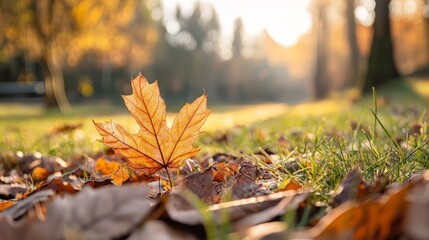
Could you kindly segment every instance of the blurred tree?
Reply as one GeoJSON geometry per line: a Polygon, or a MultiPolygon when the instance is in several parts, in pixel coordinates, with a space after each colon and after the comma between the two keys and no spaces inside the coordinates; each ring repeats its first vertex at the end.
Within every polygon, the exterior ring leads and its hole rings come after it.
{"type": "Polygon", "coordinates": [[[390,20],[389,15],[389,6],[390,0],[376,0],[375,11],[375,17],[373,25],[373,38],[368,63],[368,68],[365,81],[364,90],[369,92],[373,86],[377,86],[391,79],[399,77],[399,73],[396,66],[394,58],[394,50],[392,41],[390,20]]]}
{"type": "Polygon", "coordinates": [[[426,36],[427,50],[426,48],[427,54],[427,65],[429,65],[429,0],[425,0],[425,1],[423,5],[425,6],[423,11],[424,19],[425,17],[426,32],[426,36]]]}
{"type": "Polygon", "coordinates": [[[150,20],[145,15],[145,2],[136,0],[121,1],[117,0],[106,1],[98,0],[51,0],[18,0],[14,1],[1,1],[0,8],[3,17],[0,24],[4,37],[0,38],[0,45],[11,50],[6,53],[11,57],[22,51],[27,57],[32,58],[39,62],[42,67],[46,89],[46,106],[58,108],[63,111],[67,110],[70,106],[67,99],[64,88],[63,68],[66,61],[69,66],[75,66],[82,56],[90,52],[108,55],[109,61],[119,64],[124,62],[125,54],[143,54],[137,44],[147,46],[146,44],[156,41],[156,33],[147,29],[145,24],[150,20]],[[124,34],[124,30],[131,27],[138,33],[132,38],[124,34]]]}
{"type": "MultiPolygon", "coordinates": [[[[239,97],[240,90],[242,90],[241,86],[243,79],[243,66],[246,66],[245,59],[242,58],[243,38],[243,23],[241,18],[237,18],[234,22],[233,31],[233,39],[231,44],[232,58],[228,61],[227,76],[228,86],[225,90],[229,99],[238,99],[239,97]]],[[[255,96],[255,94],[252,95],[255,96]]]]}
{"type": "Polygon", "coordinates": [[[180,25],[180,32],[177,34],[182,40],[181,44],[187,49],[191,51],[191,58],[190,65],[186,68],[189,72],[187,90],[187,98],[190,99],[194,98],[194,94],[199,91],[205,86],[207,86],[208,82],[207,77],[202,74],[206,72],[213,61],[217,61],[217,46],[219,35],[220,26],[218,22],[218,18],[213,8],[203,8],[200,2],[196,2],[192,14],[188,17],[183,16],[179,6],[176,14],[177,20],[180,25]],[[208,10],[211,14],[203,14],[203,10],[208,10]]]}
{"type": "Polygon", "coordinates": [[[314,80],[313,99],[321,99],[327,96],[329,92],[330,82],[329,84],[328,69],[329,39],[329,30],[328,11],[329,1],[323,0],[317,0],[313,2],[312,8],[314,23],[313,25],[315,30],[316,38],[316,58],[314,76],[314,80]]]}
{"type": "Polygon", "coordinates": [[[237,18],[234,22],[233,40],[232,43],[232,54],[233,58],[240,58],[242,57],[243,39],[243,23],[241,18],[237,18]]]}
{"type": "Polygon", "coordinates": [[[358,82],[358,80],[361,76],[360,72],[361,66],[359,49],[356,32],[355,9],[356,0],[346,0],[346,7],[345,11],[346,15],[347,37],[349,49],[350,59],[350,65],[348,71],[349,75],[347,81],[349,86],[352,85],[356,85],[358,82]]]}

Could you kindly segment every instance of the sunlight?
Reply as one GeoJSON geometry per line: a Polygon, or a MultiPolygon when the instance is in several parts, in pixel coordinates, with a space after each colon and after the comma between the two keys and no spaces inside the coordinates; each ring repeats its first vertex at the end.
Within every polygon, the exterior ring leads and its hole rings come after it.
{"type": "MultiPolygon", "coordinates": [[[[219,15],[219,19],[221,24],[222,38],[229,43],[233,32],[233,22],[237,17],[241,17],[243,21],[245,33],[254,36],[261,33],[265,29],[271,35],[273,39],[285,46],[290,46],[294,44],[302,34],[306,33],[311,27],[311,17],[308,11],[309,0],[295,1],[287,1],[275,0],[259,1],[237,0],[233,1],[223,0],[200,0],[202,4],[213,5],[219,15]]],[[[184,14],[190,13],[196,0],[163,0],[162,2],[165,9],[165,17],[167,21],[173,18],[176,5],[180,3],[184,14]]],[[[168,26],[174,31],[175,27],[173,22],[168,26]]]]}

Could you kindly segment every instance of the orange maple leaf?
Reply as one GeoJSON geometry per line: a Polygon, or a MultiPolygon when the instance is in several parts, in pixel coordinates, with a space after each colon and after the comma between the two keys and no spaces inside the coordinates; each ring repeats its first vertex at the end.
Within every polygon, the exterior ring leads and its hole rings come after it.
{"type": "Polygon", "coordinates": [[[125,170],[120,163],[112,161],[107,160],[102,157],[101,157],[99,158],[98,158],[95,165],[95,169],[104,176],[110,176],[114,185],[121,185],[126,181],[132,177],[128,172],[126,168],[125,170]]]}
{"type": "Polygon", "coordinates": [[[126,164],[131,169],[140,171],[148,176],[152,175],[164,168],[169,175],[168,168],[178,168],[182,165],[184,160],[196,154],[200,149],[193,147],[193,143],[201,132],[200,129],[209,115],[211,111],[207,109],[207,98],[205,92],[192,103],[186,105],[180,110],[173,123],[171,129],[166,126],[166,108],[164,100],[161,98],[157,81],[151,84],[140,74],[131,81],[133,92],[131,95],[123,96],[124,102],[130,113],[140,127],[138,134],[132,134],[127,131],[121,126],[111,121],[103,123],[94,123],[98,131],[102,137],[101,142],[114,149],[116,153],[125,158],[126,164]]]}

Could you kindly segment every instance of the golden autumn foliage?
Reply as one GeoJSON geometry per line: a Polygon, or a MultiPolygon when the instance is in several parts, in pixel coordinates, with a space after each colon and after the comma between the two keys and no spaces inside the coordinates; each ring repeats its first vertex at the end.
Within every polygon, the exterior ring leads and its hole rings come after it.
{"type": "Polygon", "coordinates": [[[179,112],[175,119],[171,128],[167,127],[166,122],[166,106],[164,100],[161,98],[157,81],[151,84],[140,74],[131,81],[133,93],[123,97],[126,106],[140,127],[140,131],[135,134],[130,133],[120,125],[113,122],[95,123],[96,128],[102,137],[101,142],[112,148],[116,154],[124,158],[126,162],[126,166],[147,176],[151,176],[162,169],[166,169],[168,174],[168,168],[178,168],[182,165],[184,160],[196,154],[200,149],[193,147],[193,143],[201,132],[200,129],[211,112],[207,108],[207,98],[205,93],[190,104],[186,104],[179,112]]]}
{"type": "Polygon", "coordinates": [[[125,168],[124,169],[120,163],[112,161],[109,161],[101,157],[99,158],[98,158],[96,162],[95,169],[100,173],[105,176],[110,176],[112,179],[113,184],[118,185],[120,185],[126,181],[131,177],[129,172],[125,168]]]}

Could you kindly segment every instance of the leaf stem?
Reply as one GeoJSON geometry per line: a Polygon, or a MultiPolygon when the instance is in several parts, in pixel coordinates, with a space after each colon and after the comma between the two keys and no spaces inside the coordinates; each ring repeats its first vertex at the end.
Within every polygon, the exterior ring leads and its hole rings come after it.
{"type": "Polygon", "coordinates": [[[173,189],[173,186],[170,174],[168,170],[168,167],[163,168],[165,169],[167,174],[171,189],[173,189]]]}

